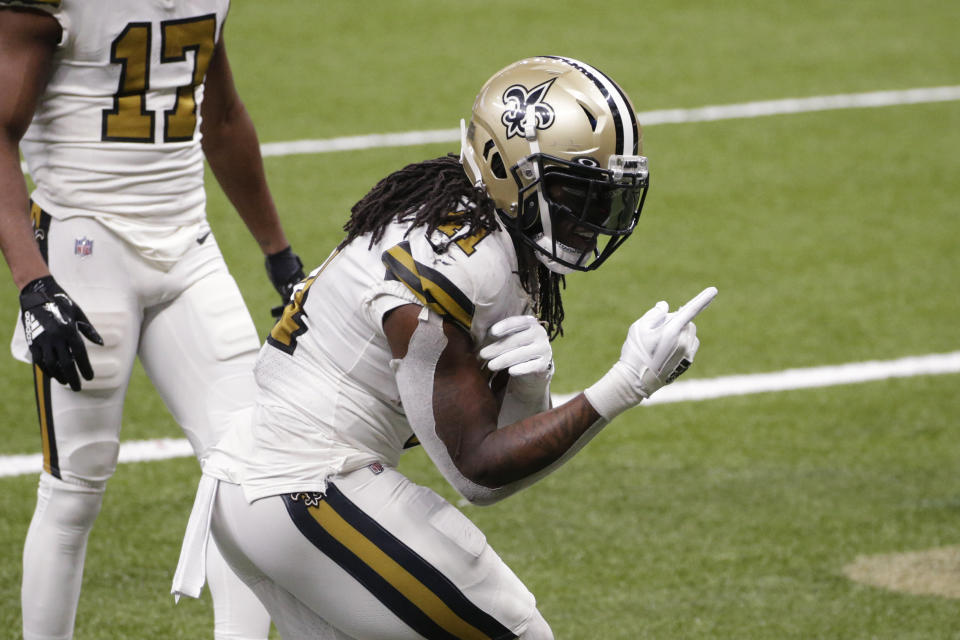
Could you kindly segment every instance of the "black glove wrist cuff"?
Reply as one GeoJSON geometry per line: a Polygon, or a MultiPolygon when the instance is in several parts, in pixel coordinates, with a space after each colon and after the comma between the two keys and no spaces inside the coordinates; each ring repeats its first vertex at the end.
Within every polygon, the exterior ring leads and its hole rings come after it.
{"type": "Polygon", "coordinates": [[[265,264],[268,275],[275,288],[284,295],[283,289],[290,286],[303,277],[302,262],[289,245],[285,249],[266,256],[265,264]]]}
{"type": "Polygon", "coordinates": [[[52,296],[61,290],[51,274],[33,280],[23,287],[20,293],[19,300],[22,309],[29,309],[52,300],[52,296]]]}
{"type": "Polygon", "coordinates": [[[296,257],[292,250],[292,246],[288,245],[287,247],[277,252],[271,254],[267,254],[266,258],[267,262],[272,264],[275,263],[281,263],[287,260],[291,257],[297,258],[296,257]]]}

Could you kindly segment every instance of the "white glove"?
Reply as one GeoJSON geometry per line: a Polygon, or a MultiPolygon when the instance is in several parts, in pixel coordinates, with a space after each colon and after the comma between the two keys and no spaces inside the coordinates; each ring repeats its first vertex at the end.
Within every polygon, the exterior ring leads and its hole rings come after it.
{"type": "Polygon", "coordinates": [[[547,332],[534,316],[524,315],[505,318],[492,326],[488,335],[495,340],[480,350],[479,357],[487,362],[487,366],[492,373],[507,370],[510,376],[510,389],[524,398],[532,400],[540,400],[548,388],[554,371],[552,349],[547,332]]]}
{"type": "Polygon", "coordinates": [[[648,398],[661,387],[672,382],[692,364],[699,345],[692,319],[705,308],[717,294],[716,287],[708,287],[676,312],[668,313],[669,305],[662,300],[631,325],[619,359],[604,377],[584,391],[588,400],[601,416],[610,421],[618,414],[648,398]]]}

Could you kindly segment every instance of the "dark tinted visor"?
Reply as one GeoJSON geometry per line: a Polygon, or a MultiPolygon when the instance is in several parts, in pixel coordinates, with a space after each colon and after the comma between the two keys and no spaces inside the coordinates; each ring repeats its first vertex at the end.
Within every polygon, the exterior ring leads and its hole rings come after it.
{"type": "Polygon", "coordinates": [[[635,223],[636,214],[645,188],[645,183],[615,183],[588,178],[566,172],[551,171],[546,173],[543,178],[545,195],[550,202],[565,210],[582,224],[597,231],[612,234],[620,234],[631,231],[635,223]]]}

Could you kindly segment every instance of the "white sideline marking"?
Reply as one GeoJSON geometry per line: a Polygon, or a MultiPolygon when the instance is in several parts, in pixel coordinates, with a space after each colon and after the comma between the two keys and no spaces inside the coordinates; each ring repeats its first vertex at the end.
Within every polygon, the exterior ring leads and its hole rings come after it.
{"type": "MultiPolygon", "coordinates": [[[[909,357],[885,361],[871,361],[830,366],[786,370],[778,372],[727,376],[709,379],[681,380],[659,391],[640,406],[679,402],[705,400],[729,396],[832,386],[893,378],[960,373],[960,351],[948,353],[909,357]]],[[[124,463],[192,456],[193,452],[186,439],[158,439],[121,443],[119,461],[124,463]]],[[[0,456],[0,478],[39,472],[42,465],[41,454],[0,456]]],[[[556,394],[553,399],[555,406],[564,403],[578,394],[556,394]]]]}
{"type": "MultiPolygon", "coordinates": [[[[638,120],[644,126],[712,121],[843,109],[880,107],[960,100],[960,85],[927,88],[783,99],[685,109],[674,109],[638,112],[638,120]]],[[[280,156],[420,145],[424,144],[459,142],[460,128],[366,135],[324,139],[266,143],[261,146],[262,156],[280,156]]]]}

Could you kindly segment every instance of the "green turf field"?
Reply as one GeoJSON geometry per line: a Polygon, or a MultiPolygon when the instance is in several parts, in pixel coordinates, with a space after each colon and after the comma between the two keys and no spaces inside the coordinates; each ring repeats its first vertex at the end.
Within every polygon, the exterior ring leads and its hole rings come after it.
{"type": "MultiPolygon", "coordinates": [[[[567,467],[530,490],[490,508],[463,508],[536,595],[558,638],[960,639],[960,602],[946,596],[909,594],[851,581],[843,569],[859,557],[930,550],[960,545],[960,423],[960,376],[954,373],[655,406],[627,412],[567,467]]],[[[696,322],[703,346],[686,380],[957,351],[960,347],[960,101],[648,126],[643,147],[651,162],[652,186],[637,233],[602,270],[568,277],[566,336],[555,343],[557,393],[590,385],[615,361],[628,324],[661,298],[678,305],[711,284],[720,294],[696,322]]],[[[485,79],[511,61],[543,52],[587,60],[619,81],[641,111],[960,84],[960,3],[880,0],[605,2],[556,1],[551,3],[420,1],[345,3],[279,1],[236,3],[225,31],[234,74],[264,143],[458,127],[485,79]]],[[[196,462],[185,459],[120,465],[90,540],[76,635],[77,640],[212,638],[210,599],[174,604],[168,592],[197,476],[196,462]]],[[[384,173],[408,163],[458,150],[454,143],[266,158],[267,171],[296,251],[313,266],[338,242],[349,207],[384,173]]],[[[35,500],[35,475],[0,478],[0,637],[19,637],[20,552],[35,500]]],[[[211,180],[209,212],[217,237],[263,334],[275,299],[253,241],[211,180]]],[[[28,368],[4,356],[0,361],[4,423],[0,456],[37,452],[39,441],[28,368]]],[[[139,369],[127,402],[124,440],[181,436],[139,369]]],[[[402,465],[412,476],[456,500],[421,451],[413,451],[402,465]]],[[[17,301],[9,279],[0,296],[8,320],[0,325],[0,344],[10,341],[17,301]]],[[[944,567],[933,567],[915,577],[921,585],[944,567]]],[[[956,560],[952,585],[960,584],[960,560],[956,560]]]]}

